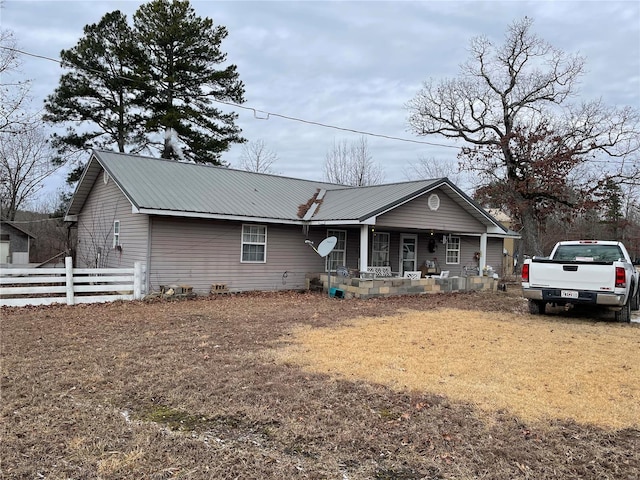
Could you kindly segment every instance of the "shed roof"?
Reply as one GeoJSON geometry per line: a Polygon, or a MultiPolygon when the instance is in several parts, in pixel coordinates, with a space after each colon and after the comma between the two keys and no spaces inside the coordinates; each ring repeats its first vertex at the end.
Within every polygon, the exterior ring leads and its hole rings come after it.
{"type": "Polygon", "coordinates": [[[12,221],[6,220],[0,220],[0,225],[5,224],[19,231],[29,237],[34,239],[37,237],[30,232],[16,223],[12,221]]]}

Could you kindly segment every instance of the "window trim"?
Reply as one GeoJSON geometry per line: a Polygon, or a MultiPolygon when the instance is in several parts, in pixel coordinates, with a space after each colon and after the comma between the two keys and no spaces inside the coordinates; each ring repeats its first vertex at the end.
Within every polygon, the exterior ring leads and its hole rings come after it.
{"type": "Polygon", "coordinates": [[[121,231],[121,227],[120,220],[114,220],[113,227],[113,244],[112,248],[115,248],[121,245],[120,240],[121,231]]]}
{"type": "Polygon", "coordinates": [[[371,266],[390,266],[390,248],[391,244],[390,239],[390,233],[386,232],[379,232],[375,231],[373,235],[371,250],[371,266]],[[386,262],[381,265],[376,265],[375,261],[377,252],[381,252],[384,250],[375,250],[376,241],[375,240],[377,236],[385,236],[387,240],[386,241],[386,262]]]}
{"type": "Polygon", "coordinates": [[[347,230],[337,229],[327,229],[327,233],[326,238],[331,236],[336,236],[337,239],[338,237],[338,241],[335,248],[327,255],[325,263],[325,271],[328,272],[333,271],[330,268],[332,262],[332,258],[335,252],[343,252],[343,266],[346,266],[347,238],[347,230]],[[339,240],[338,236],[332,234],[335,232],[339,232],[344,234],[344,249],[342,250],[338,249],[339,240]]]}
{"type": "Polygon", "coordinates": [[[461,237],[456,236],[452,236],[446,243],[445,258],[445,263],[448,265],[459,265],[461,256],[461,237]],[[453,262],[449,262],[449,253],[454,251],[457,255],[457,261],[453,262]],[[450,245],[455,242],[452,242],[453,238],[457,240],[457,249],[450,249],[450,245]]]}
{"type": "Polygon", "coordinates": [[[256,264],[263,264],[267,262],[267,225],[259,224],[242,224],[241,235],[241,244],[240,261],[241,263],[256,264]],[[244,260],[244,245],[261,245],[264,247],[263,256],[263,260],[244,260]],[[245,235],[245,227],[260,227],[264,229],[264,242],[257,242],[245,241],[244,237],[245,235]]]}

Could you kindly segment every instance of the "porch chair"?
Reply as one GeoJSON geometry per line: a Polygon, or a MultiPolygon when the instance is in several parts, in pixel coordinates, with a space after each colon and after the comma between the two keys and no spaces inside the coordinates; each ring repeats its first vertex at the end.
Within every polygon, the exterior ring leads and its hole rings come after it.
{"type": "Polygon", "coordinates": [[[440,276],[440,278],[448,278],[449,276],[450,271],[441,271],[440,276]]]}

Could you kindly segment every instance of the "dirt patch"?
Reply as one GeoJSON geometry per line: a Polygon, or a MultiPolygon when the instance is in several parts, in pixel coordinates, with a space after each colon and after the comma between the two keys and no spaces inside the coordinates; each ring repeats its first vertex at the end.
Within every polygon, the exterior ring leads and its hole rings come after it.
{"type": "Polygon", "coordinates": [[[590,321],[554,322],[527,315],[516,318],[512,315],[448,309],[433,311],[413,312],[377,319],[361,319],[343,326],[319,329],[307,327],[296,332],[292,345],[281,352],[281,360],[303,364],[306,369],[347,379],[360,379],[387,385],[399,391],[427,391],[477,405],[488,411],[506,410],[528,422],[563,419],[613,428],[640,428],[640,339],[639,332],[624,325],[590,321]]]}
{"type": "MultiPolygon", "coordinates": [[[[2,436],[2,478],[203,479],[280,479],[284,478],[339,479],[473,479],[640,478],[640,434],[637,428],[609,429],[556,418],[531,424],[506,408],[488,413],[449,394],[390,387],[381,382],[309,372],[295,364],[274,361],[274,352],[294,339],[294,329],[308,325],[312,330],[403,314],[404,308],[424,313],[446,308],[511,314],[515,323],[523,317],[526,304],[516,295],[474,293],[367,300],[341,301],[317,294],[285,293],[232,295],[177,302],[118,302],[114,304],[2,309],[1,314],[1,375],[0,432],[2,436]]],[[[576,320],[552,316],[539,319],[549,328],[576,320]]]]}

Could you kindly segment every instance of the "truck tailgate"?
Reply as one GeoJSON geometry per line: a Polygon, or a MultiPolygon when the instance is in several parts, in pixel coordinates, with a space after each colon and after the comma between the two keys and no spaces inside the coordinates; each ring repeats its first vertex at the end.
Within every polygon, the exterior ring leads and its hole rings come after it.
{"type": "Polygon", "coordinates": [[[615,268],[612,263],[590,262],[564,262],[549,260],[533,260],[530,269],[529,283],[531,287],[549,287],[558,289],[600,291],[613,292],[615,285],[615,268]]]}

